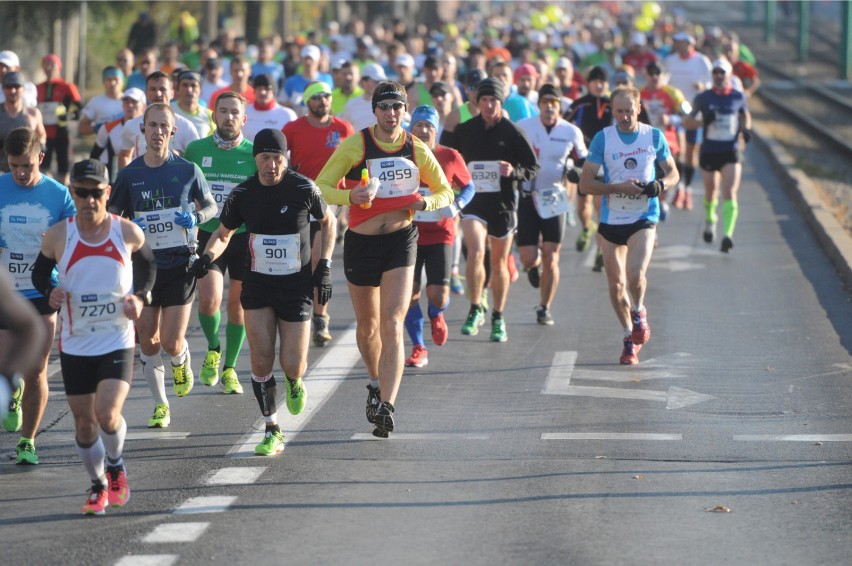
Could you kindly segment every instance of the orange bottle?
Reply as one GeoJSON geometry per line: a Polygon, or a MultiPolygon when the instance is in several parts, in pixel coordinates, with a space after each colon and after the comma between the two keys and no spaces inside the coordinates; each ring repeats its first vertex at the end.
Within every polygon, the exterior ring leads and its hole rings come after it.
{"type": "MultiPolygon", "coordinates": [[[[361,173],[360,186],[367,186],[369,183],[369,172],[367,168],[363,168],[361,173]]],[[[370,208],[373,204],[371,202],[368,202],[360,204],[361,208],[366,209],[370,208]]]]}

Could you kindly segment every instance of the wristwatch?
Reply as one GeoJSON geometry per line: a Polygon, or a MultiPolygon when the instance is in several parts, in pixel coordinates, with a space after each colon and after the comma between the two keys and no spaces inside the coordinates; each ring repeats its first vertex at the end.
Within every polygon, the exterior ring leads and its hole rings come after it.
{"type": "Polygon", "coordinates": [[[144,292],[141,291],[134,294],[142,300],[144,306],[150,306],[153,299],[151,291],[146,291],[144,292]]]}

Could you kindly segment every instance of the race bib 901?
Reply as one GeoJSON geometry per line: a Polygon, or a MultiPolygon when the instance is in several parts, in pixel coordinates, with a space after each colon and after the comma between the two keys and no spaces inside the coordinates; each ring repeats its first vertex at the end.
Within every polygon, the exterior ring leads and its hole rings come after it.
{"type": "Polygon", "coordinates": [[[249,245],[251,253],[251,271],[268,275],[289,275],[299,272],[302,267],[300,248],[300,234],[280,235],[268,235],[251,233],[249,239],[249,245]]]}

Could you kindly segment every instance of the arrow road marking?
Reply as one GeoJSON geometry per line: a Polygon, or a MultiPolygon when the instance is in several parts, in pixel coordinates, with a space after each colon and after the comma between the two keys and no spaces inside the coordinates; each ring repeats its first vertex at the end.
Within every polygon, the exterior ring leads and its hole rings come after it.
{"type": "MultiPolygon", "coordinates": [[[[650,373],[646,376],[644,371],[620,372],[605,372],[593,370],[586,370],[578,375],[574,376],[577,351],[554,352],[553,361],[542,394],[643,400],[665,402],[667,409],[677,409],[714,399],[715,397],[679,387],[671,387],[666,391],[645,390],[571,385],[571,378],[588,380],[632,382],[644,379],[684,377],[682,375],[671,372],[650,373]]],[[[689,354],[676,354],[676,358],[684,358],[689,354]]],[[[662,360],[657,360],[654,365],[662,365],[662,360]]]]}

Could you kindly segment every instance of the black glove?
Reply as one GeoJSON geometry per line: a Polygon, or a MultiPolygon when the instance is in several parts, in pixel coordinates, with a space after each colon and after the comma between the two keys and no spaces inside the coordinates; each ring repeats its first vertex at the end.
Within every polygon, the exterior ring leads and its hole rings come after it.
{"type": "Polygon", "coordinates": [[[209,254],[204,253],[193,263],[190,269],[191,273],[198,279],[205,277],[208,273],[213,264],[213,260],[209,254]]]}
{"type": "Polygon", "coordinates": [[[659,180],[655,180],[648,183],[644,184],[643,189],[643,194],[649,198],[659,197],[662,192],[664,187],[662,182],[659,180]]]}
{"type": "Polygon", "coordinates": [[[750,143],[752,136],[752,131],[749,129],[743,129],[742,132],[743,139],[747,144],[750,143]]]}
{"type": "Polygon", "coordinates": [[[567,170],[565,178],[569,182],[574,184],[578,184],[580,179],[580,173],[579,169],[575,167],[572,167],[567,170]]]}
{"type": "Polygon", "coordinates": [[[324,259],[320,259],[313,273],[312,282],[317,291],[317,297],[319,304],[324,305],[328,303],[332,295],[332,285],[330,269],[331,269],[331,264],[330,260],[324,259]]]}
{"type": "Polygon", "coordinates": [[[703,122],[705,126],[709,125],[711,123],[716,119],[716,112],[710,109],[706,110],[702,110],[703,122]]]}

